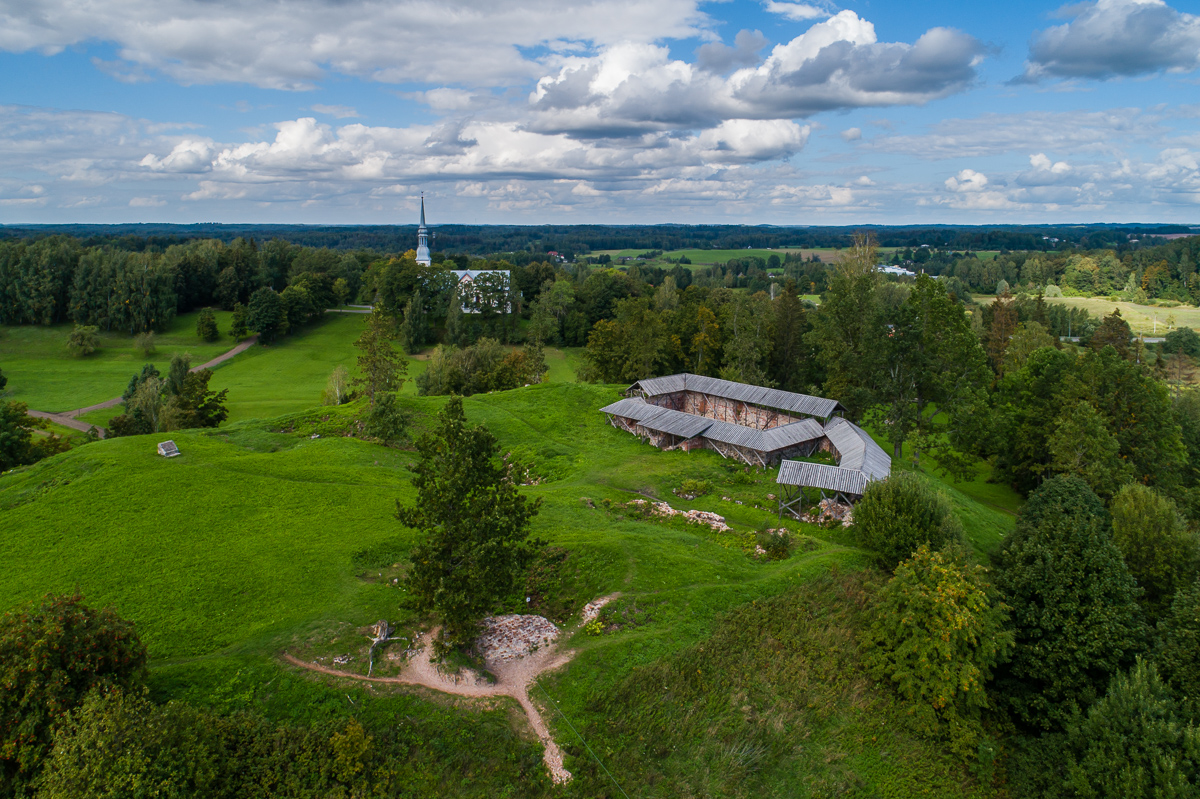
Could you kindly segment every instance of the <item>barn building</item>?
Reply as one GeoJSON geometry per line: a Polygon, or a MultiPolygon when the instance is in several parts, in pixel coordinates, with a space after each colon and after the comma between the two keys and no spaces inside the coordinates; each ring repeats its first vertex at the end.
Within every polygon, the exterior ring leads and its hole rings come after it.
{"type": "Polygon", "coordinates": [[[816,489],[822,498],[831,495],[849,503],[861,498],[868,482],[888,477],[892,460],[863,429],[841,417],[845,409],[838,401],[692,374],[680,374],[640,380],[623,392],[624,398],[601,409],[613,426],[626,431],[664,450],[712,449],[725,457],[760,467],[781,463],[777,481],[784,489],[779,511],[799,515],[805,488],[816,489]],[[788,460],[808,456],[819,450],[828,451],[838,464],[834,466],[788,460]]]}

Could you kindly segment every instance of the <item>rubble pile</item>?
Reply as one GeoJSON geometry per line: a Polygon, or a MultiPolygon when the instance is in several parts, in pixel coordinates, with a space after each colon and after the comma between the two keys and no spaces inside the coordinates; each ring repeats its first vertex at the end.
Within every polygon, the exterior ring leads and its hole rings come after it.
{"type": "Polygon", "coordinates": [[[853,506],[839,503],[835,499],[821,499],[816,508],[805,514],[804,520],[811,523],[820,524],[830,521],[840,522],[843,527],[853,526],[853,506]]]}
{"type": "MultiPolygon", "coordinates": [[[[652,515],[667,517],[681,516],[690,523],[705,525],[718,532],[725,532],[731,529],[726,523],[724,517],[712,512],[697,510],[682,511],[671,507],[668,503],[662,502],[650,502],[652,515]]],[[[646,505],[646,500],[631,500],[629,504],[642,506],[646,505]]]]}
{"type": "Polygon", "coordinates": [[[482,623],[484,630],[476,642],[481,653],[488,662],[500,662],[514,660],[527,656],[539,648],[553,643],[559,635],[558,627],[542,616],[512,614],[485,618],[482,623]]]}

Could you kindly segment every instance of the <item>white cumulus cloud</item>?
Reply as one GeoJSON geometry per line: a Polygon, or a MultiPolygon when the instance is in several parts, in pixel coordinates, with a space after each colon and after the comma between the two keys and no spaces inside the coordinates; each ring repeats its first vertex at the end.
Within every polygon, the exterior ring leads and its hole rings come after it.
{"type": "Polygon", "coordinates": [[[1184,72],[1200,67],[1200,17],[1175,10],[1161,0],[1097,0],[1068,7],[1076,15],[1069,23],[1038,32],[1033,38],[1025,71],[1017,82],[1032,82],[1044,78],[1081,78],[1100,79],[1147,74],[1165,70],[1184,72]]]}

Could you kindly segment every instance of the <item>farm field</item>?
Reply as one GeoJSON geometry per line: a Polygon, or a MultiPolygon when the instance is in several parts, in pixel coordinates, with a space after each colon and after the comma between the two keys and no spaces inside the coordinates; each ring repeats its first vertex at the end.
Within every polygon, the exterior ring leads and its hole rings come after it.
{"type": "MultiPolygon", "coordinates": [[[[1112,313],[1114,309],[1119,309],[1124,320],[1128,322],[1134,334],[1152,336],[1162,336],[1169,331],[1172,317],[1174,326],[1179,327],[1189,327],[1200,331],[1200,308],[1188,305],[1169,307],[1143,305],[1122,301],[1115,302],[1105,298],[1061,297],[1063,298],[1046,298],[1046,302],[1062,304],[1069,307],[1086,309],[1093,317],[1099,319],[1112,313]]],[[[990,304],[996,297],[978,294],[976,301],[982,304],[990,304]]]]}
{"type": "MultiPolygon", "coordinates": [[[[686,255],[692,262],[691,267],[722,264],[736,258],[757,257],[767,259],[773,254],[781,258],[788,253],[802,253],[806,259],[816,252],[823,261],[831,263],[835,261],[838,252],[832,248],[815,249],[785,248],[772,249],[727,249],[723,250],[685,249],[665,252],[661,258],[649,260],[645,263],[665,264],[667,258],[676,259],[686,255]]],[[[609,254],[613,259],[622,258],[634,258],[648,250],[642,249],[630,249],[626,250],[610,250],[594,251],[591,255],[609,254]]]]}
{"type": "MultiPolygon", "coordinates": [[[[467,418],[487,424],[505,450],[545,480],[522,491],[543,501],[533,533],[567,553],[564,566],[539,598],[570,622],[589,599],[620,590],[612,609],[622,628],[602,635],[574,634],[572,665],[544,678],[533,699],[542,707],[577,779],[553,795],[612,796],[611,784],[565,722],[567,718],[631,795],[989,795],[930,743],[910,736],[891,697],[857,674],[857,630],[867,559],[845,531],[788,522],[801,545],[783,562],[751,558],[755,530],[778,523],[766,494],[774,492],[774,471],[746,471],[710,452],[661,452],[608,425],[597,409],[616,397],[618,388],[561,381],[465,399],[467,418]],[[635,498],[662,498],[679,508],[716,511],[728,519],[732,533],[631,516],[618,507],[635,498]],[[713,491],[691,502],[671,493],[687,478],[710,481],[713,491]],[[778,639],[793,653],[781,661],[778,639]]],[[[172,433],[183,454],[169,461],[154,455],[155,437],[135,437],[92,443],[0,477],[0,507],[7,529],[0,541],[0,600],[6,607],[51,591],[81,590],[91,604],[110,604],[135,623],[151,650],[153,694],[289,719],[357,717],[419,728],[431,790],[490,797],[521,783],[520,795],[551,795],[535,745],[525,740],[506,700],[480,707],[409,691],[307,676],[280,663],[281,652],[362,652],[361,628],[385,617],[409,636],[421,621],[400,607],[401,593],[389,580],[413,543],[412,533],[392,519],[395,500],[412,501],[409,466],[414,455],[334,434],[361,406],[315,409],[267,421],[246,419],[215,430],[172,433]]],[[[1011,526],[1016,497],[980,478],[970,485],[945,484],[975,548],[988,553],[1011,526]]],[[[418,429],[428,426],[444,399],[404,396],[418,429]]],[[[553,375],[565,376],[576,353],[559,351],[549,359],[553,375]]],[[[245,360],[263,371],[284,348],[245,360]]],[[[282,373],[304,373],[298,355],[282,373]]]]}

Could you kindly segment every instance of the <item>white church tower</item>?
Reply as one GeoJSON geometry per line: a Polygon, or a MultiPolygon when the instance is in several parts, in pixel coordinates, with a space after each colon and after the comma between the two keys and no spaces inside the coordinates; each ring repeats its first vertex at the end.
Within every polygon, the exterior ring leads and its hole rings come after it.
{"type": "Polygon", "coordinates": [[[421,203],[421,212],[420,223],[417,232],[418,242],[415,259],[418,264],[425,266],[431,265],[431,258],[429,246],[429,232],[426,224],[424,202],[422,194],[421,203]]]}

